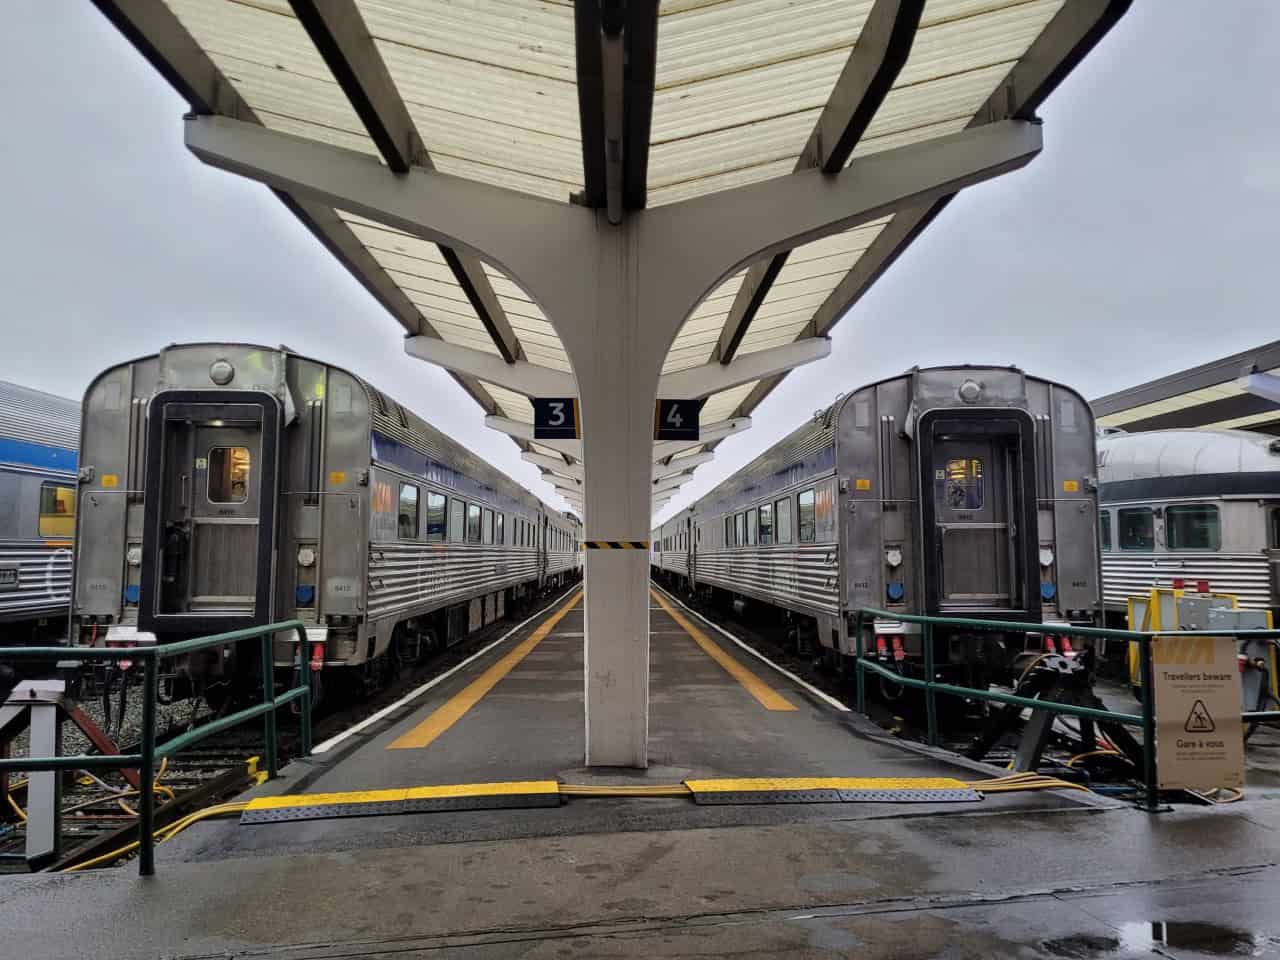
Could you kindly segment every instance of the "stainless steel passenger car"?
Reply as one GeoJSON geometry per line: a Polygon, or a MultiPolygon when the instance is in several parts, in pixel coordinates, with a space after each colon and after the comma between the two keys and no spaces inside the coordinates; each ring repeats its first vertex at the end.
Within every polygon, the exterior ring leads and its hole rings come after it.
{"type": "MultiPolygon", "coordinates": [[[[781,608],[834,654],[853,654],[852,617],[859,607],[896,613],[1093,624],[1100,613],[1094,422],[1088,405],[1077,392],[1012,368],[962,366],[922,369],[860,388],[835,402],[653,534],[655,567],[659,575],[696,590],[781,608]]],[[[1012,656],[999,634],[941,635],[937,662],[971,679],[1012,656]]],[[[918,627],[883,617],[867,632],[867,648],[914,666],[922,653],[918,627]]]]}
{"type": "Polygon", "coordinates": [[[1098,439],[1104,596],[1109,619],[1123,621],[1129,595],[1146,595],[1152,588],[1180,586],[1237,595],[1241,608],[1280,610],[1280,438],[1238,430],[1181,429],[1134,433],[1112,433],[1098,439]]]}
{"type": "Polygon", "coordinates": [[[69,604],[76,490],[75,477],[79,424],[78,406],[72,401],[0,380],[0,644],[59,638],[64,635],[69,604]]]}
{"type": "MultiPolygon", "coordinates": [[[[76,633],[85,642],[167,640],[295,618],[306,622],[312,666],[365,668],[393,647],[405,658],[450,642],[502,616],[511,604],[576,575],[577,519],[555,510],[366,381],[338,367],[278,349],[238,344],[182,344],[107,370],[92,383],[85,396],[80,470],[81,490],[73,616],[76,633]]],[[[277,667],[293,662],[294,645],[281,639],[276,648],[277,667]]]]}

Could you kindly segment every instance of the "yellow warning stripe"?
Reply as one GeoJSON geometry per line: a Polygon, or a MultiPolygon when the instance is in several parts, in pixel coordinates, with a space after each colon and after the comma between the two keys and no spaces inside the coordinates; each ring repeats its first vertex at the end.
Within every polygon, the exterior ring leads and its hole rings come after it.
{"type": "Polygon", "coordinates": [[[633,541],[613,541],[592,540],[588,541],[583,541],[582,547],[584,550],[589,549],[642,549],[647,550],[650,545],[650,541],[645,540],[633,541]]]}
{"type": "Polygon", "coordinates": [[[501,796],[559,794],[559,784],[554,780],[445,785],[311,794],[291,794],[256,798],[248,803],[247,810],[257,810],[336,805],[401,802],[406,800],[501,796]]]}
{"type": "Polygon", "coordinates": [[[719,664],[768,710],[777,711],[795,711],[797,708],[712,640],[696,626],[682,615],[659,593],[651,589],[650,594],[689,636],[713,659],[719,664]]]}
{"type": "Polygon", "coordinates": [[[413,728],[388,745],[387,749],[413,749],[426,747],[455,724],[532,651],[554,628],[559,622],[581,599],[583,593],[579,591],[547,619],[526,639],[486,670],[483,674],[413,728]]]}
{"type": "Polygon", "coordinates": [[[809,777],[805,778],[758,778],[695,780],[686,780],[685,784],[693,793],[738,792],[764,792],[810,790],[946,790],[969,789],[969,784],[952,778],[831,778],[809,777]]]}

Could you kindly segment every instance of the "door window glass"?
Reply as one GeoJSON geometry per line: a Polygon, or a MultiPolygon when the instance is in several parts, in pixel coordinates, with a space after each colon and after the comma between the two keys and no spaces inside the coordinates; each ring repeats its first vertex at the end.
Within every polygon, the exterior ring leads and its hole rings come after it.
{"type": "Polygon", "coordinates": [[[733,546],[734,540],[733,520],[732,517],[726,517],[724,522],[725,530],[725,546],[728,547],[733,546]]]}
{"type": "Polygon", "coordinates": [[[746,544],[745,533],[745,514],[741,513],[735,515],[735,545],[741,546],[746,544]]]}
{"type": "Polygon", "coordinates": [[[398,539],[416,539],[418,535],[418,524],[419,492],[416,486],[402,482],[399,487],[398,528],[398,539]]]}
{"type": "Polygon", "coordinates": [[[449,502],[449,522],[448,539],[452,542],[461,542],[464,536],[466,505],[464,501],[452,498],[449,502]]]}
{"type": "Polygon", "coordinates": [[[498,512],[495,516],[495,525],[494,542],[497,544],[504,544],[504,523],[505,515],[498,512]]]}
{"type": "Polygon", "coordinates": [[[815,516],[815,491],[811,489],[800,493],[798,500],[798,516],[799,542],[814,542],[816,533],[815,516]]]}
{"type": "Polygon", "coordinates": [[[428,541],[441,542],[445,539],[446,527],[446,499],[444,495],[428,491],[426,497],[426,537],[428,541]]]}
{"type": "Polygon", "coordinates": [[[38,525],[38,534],[42,537],[71,537],[74,533],[75,505],[75,492],[73,488],[50,483],[46,483],[41,485],[38,525]]]}
{"type": "Polygon", "coordinates": [[[481,542],[481,524],[482,508],[477,504],[467,504],[466,537],[467,542],[481,542]]]}
{"type": "Polygon", "coordinates": [[[1110,512],[1105,510],[1100,513],[1100,537],[1102,550],[1108,551],[1112,550],[1111,527],[1111,516],[1110,512]]]}
{"type": "Polygon", "coordinates": [[[1152,510],[1145,508],[1131,508],[1117,511],[1118,529],[1118,545],[1121,550],[1136,551],[1154,551],[1154,520],[1152,510]]]}
{"type": "Polygon", "coordinates": [[[984,502],[984,476],[983,461],[979,458],[955,458],[946,462],[945,469],[935,470],[935,498],[938,505],[954,510],[981,510],[984,502]]]}
{"type": "Polygon", "coordinates": [[[1269,547],[1272,549],[1280,549],[1280,509],[1271,509],[1270,516],[1269,547]]]}
{"type": "Polygon", "coordinates": [[[791,499],[787,498],[775,502],[774,506],[776,518],[776,543],[792,543],[791,512],[791,499]]]}
{"type": "Polygon", "coordinates": [[[1219,509],[1210,504],[1187,504],[1167,507],[1166,512],[1166,543],[1169,550],[1220,550],[1221,544],[1219,509]]]}
{"type": "Polygon", "coordinates": [[[753,509],[746,512],[746,523],[747,541],[748,545],[754,545],[757,543],[758,529],[758,519],[756,510],[753,509]]]}
{"type": "Polygon", "coordinates": [[[486,509],[483,512],[483,542],[491,545],[494,541],[494,516],[492,510],[486,509]]]}
{"type": "Polygon", "coordinates": [[[251,458],[249,449],[244,447],[216,447],[209,451],[207,472],[209,501],[215,503],[241,503],[247,501],[251,467],[251,458]]]}

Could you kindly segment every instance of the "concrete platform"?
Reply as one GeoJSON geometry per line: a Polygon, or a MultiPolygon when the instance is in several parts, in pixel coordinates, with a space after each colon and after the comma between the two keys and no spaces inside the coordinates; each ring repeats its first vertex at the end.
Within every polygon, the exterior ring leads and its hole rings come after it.
{"type": "MultiPolygon", "coordinates": [[[[682,798],[581,799],[550,808],[452,811],[240,826],[235,820],[202,823],[158,850],[158,875],[143,881],[133,869],[19,878],[0,887],[0,955],[130,957],[272,956],[314,960],[342,957],[788,956],[805,957],[1166,957],[1280,954],[1280,918],[1271,907],[1280,875],[1280,808],[1266,801],[1150,817],[1111,801],[1043,792],[990,796],[978,803],[836,803],[700,807],[682,798]]],[[[887,776],[983,779],[991,770],[897,743],[732,644],[687,612],[653,603],[651,740],[657,763],[647,772],[582,770],[582,611],[570,598],[389,715],[255,791],[267,795],[518,780],[630,784],[747,776],[887,776]]]]}

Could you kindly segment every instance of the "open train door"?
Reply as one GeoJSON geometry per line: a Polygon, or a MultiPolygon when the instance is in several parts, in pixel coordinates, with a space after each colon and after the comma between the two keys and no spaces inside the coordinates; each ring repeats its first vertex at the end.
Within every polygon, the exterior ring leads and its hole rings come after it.
{"type": "Polygon", "coordinates": [[[1022,410],[931,410],[920,418],[918,443],[923,563],[932,567],[925,577],[927,610],[932,614],[956,616],[990,615],[1038,620],[1040,615],[1036,552],[1034,423],[1022,410]]]}
{"type": "Polygon", "coordinates": [[[139,629],[168,634],[216,633],[271,622],[280,409],[274,396],[254,391],[171,391],[158,394],[151,402],[149,414],[145,522],[139,617],[139,629]]]}

